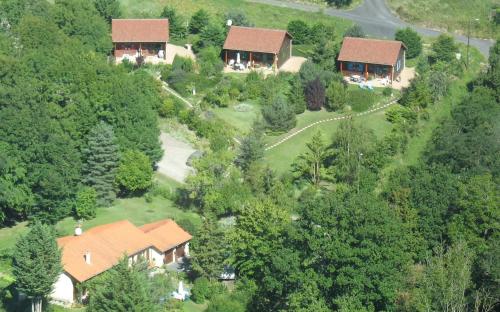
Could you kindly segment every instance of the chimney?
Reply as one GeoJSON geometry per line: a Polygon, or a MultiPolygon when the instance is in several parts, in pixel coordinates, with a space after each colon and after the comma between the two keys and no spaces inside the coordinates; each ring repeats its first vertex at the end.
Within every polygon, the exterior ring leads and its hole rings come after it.
{"type": "Polygon", "coordinates": [[[75,227],[74,234],[75,236],[79,236],[82,235],[82,231],[81,224],[79,224],[75,227]]]}
{"type": "Polygon", "coordinates": [[[91,263],[91,255],[90,251],[86,251],[84,255],[85,263],[90,265],[91,263]]]}

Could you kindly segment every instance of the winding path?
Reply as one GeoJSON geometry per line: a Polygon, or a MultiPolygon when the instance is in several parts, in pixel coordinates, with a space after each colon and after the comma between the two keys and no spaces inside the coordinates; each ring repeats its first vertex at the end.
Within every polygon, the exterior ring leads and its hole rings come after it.
{"type": "MultiPolygon", "coordinates": [[[[393,14],[388,7],[385,0],[365,0],[361,5],[354,9],[350,10],[340,10],[313,4],[302,3],[280,0],[247,0],[251,2],[259,3],[283,7],[310,12],[315,12],[322,11],[326,15],[344,18],[355,22],[360,25],[367,34],[377,37],[393,38],[396,31],[401,28],[410,27],[422,35],[434,37],[444,33],[439,31],[412,25],[403,21],[393,14]]],[[[489,48],[494,44],[493,40],[474,38],[470,38],[470,44],[480,50],[485,56],[489,56],[489,48]]],[[[467,37],[462,35],[452,34],[455,39],[463,43],[467,43],[467,37]]]]}
{"type": "Polygon", "coordinates": [[[358,117],[370,114],[378,111],[383,110],[392,105],[396,103],[400,99],[394,99],[388,103],[371,109],[364,112],[359,113],[352,115],[346,115],[320,120],[310,124],[294,132],[283,138],[277,142],[269,146],[265,147],[265,151],[268,151],[278,146],[287,141],[295,136],[312,127],[322,123],[334,121],[338,121],[346,119],[350,117],[358,117]]]}

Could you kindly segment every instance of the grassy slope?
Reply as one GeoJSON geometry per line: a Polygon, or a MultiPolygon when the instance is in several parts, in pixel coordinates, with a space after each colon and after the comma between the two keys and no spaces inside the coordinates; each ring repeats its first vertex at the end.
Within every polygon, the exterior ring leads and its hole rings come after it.
{"type": "Polygon", "coordinates": [[[327,24],[334,24],[339,35],[353,23],[340,19],[328,17],[321,13],[310,13],[284,8],[265,5],[261,4],[249,3],[243,0],[144,0],[140,1],[128,0],[120,0],[122,8],[126,17],[158,17],[163,7],[167,5],[171,5],[177,9],[179,13],[186,17],[191,16],[193,13],[202,8],[215,16],[223,16],[224,13],[232,9],[244,12],[249,20],[259,27],[281,28],[285,28],[289,21],[295,19],[301,19],[310,23],[323,22],[327,24]]]}
{"type": "Polygon", "coordinates": [[[444,29],[450,32],[456,32],[466,34],[469,20],[479,17],[480,21],[475,23],[472,34],[474,36],[490,38],[495,36],[495,30],[491,28],[489,18],[493,4],[500,5],[500,0],[387,0],[388,3],[392,10],[398,13],[404,20],[430,27],[444,29]]]}

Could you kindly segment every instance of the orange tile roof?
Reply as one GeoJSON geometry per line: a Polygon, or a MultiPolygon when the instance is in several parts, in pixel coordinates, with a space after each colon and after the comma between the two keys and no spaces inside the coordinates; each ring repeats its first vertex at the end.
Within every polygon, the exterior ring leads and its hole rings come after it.
{"type": "Polygon", "coordinates": [[[235,26],[231,26],[222,49],[268,53],[278,54],[286,36],[291,37],[286,31],[282,30],[247,27],[235,26]]]}
{"type": "Polygon", "coordinates": [[[167,251],[172,248],[191,240],[192,236],[178,225],[172,220],[166,219],[153,223],[144,225],[139,228],[150,238],[153,243],[154,247],[158,249],[163,252],[167,251]]]}
{"type": "Polygon", "coordinates": [[[112,42],[134,42],[138,43],[140,42],[144,43],[155,42],[167,42],[169,39],[169,23],[168,19],[112,19],[112,42]]]}
{"type": "Polygon", "coordinates": [[[391,40],[382,40],[361,38],[345,37],[342,44],[338,59],[340,61],[358,62],[363,63],[389,65],[394,65],[397,61],[401,47],[406,48],[402,42],[391,40]]]}
{"type": "Polygon", "coordinates": [[[172,247],[183,243],[191,239],[190,235],[179,227],[174,221],[168,219],[143,226],[144,228],[150,229],[149,234],[141,228],[135,226],[126,220],[104,225],[98,226],[85,231],[79,236],[67,236],[59,238],[57,242],[62,251],[62,261],[64,270],[70,275],[80,282],[87,280],[107,270],[117,264],[120,259],[126,254],[133,255],[151,247],[164,251],[162,248],[172,245],[172,247]],[[84,258],[85,252],[90,252],[91,256],[91,263],[87,264],[84,258]]]}

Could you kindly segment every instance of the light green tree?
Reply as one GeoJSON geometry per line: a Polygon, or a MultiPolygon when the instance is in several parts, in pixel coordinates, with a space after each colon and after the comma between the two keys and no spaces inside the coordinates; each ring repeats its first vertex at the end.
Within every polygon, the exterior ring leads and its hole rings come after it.
{"type": "Polygon", "coordinates": [[[128,150],[122,155],[119,166],[117,171],[116,180],[117,185],[127,192],[143,191],[150,187],[152,183],[153,169],[149,157],[140,151],[134,150],[128,150]]]}
{"type": "Polygon", "coordinates": [[[97,200],[97,194],[95,190],[91,187],[85,187],[78,191],[76,198],[75,213],[78,218],[87,219],[91,219],[96,216],[97,200]]]}
{"type": "Polygon", "coordinates": [[[307,150],[306,152],[298,156],[293,165],[294,171],[298,177],[306,179],[315,186],[319,186],[325,173],[324,162],[325,160],[331,153],[329,149],[323,141],[322,138],[321,132],[317,132],[310,141],[306,144],[307,150]]]}

